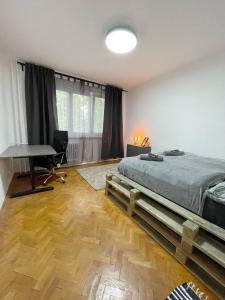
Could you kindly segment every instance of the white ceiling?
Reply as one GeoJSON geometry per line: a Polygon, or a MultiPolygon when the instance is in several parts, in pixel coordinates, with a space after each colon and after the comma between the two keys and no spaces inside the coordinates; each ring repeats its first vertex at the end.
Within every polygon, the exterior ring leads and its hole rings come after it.
{"type": "Polygon", "coordinates": [[[5,47],[19,59],[49,66],[61,71],[73,74],[105,83],[115,84],[127,89],[131,88],[145,81],[156,77],[178,67],[221,50],[225,49],[225,0],[219,0],[105,0],[0,0],[0,46],[5,47]],[[138,37],[138,45],[134,52],[125,55],[117,55],[108,51],[104,44],[104,37],[107,31],[116,25],[128,25],[134,29],[138,37]]]}

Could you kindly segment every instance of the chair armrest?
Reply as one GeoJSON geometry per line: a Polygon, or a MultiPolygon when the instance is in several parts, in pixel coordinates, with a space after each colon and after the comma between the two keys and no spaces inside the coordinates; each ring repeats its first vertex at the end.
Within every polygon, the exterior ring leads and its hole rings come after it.
{"type": "Polygon", "coordinates": [[[61,166],[65,155],[67,153],[63,152],[58,152],[60,153],[56,153],[56,154],[52,156],[55,158],[59,156],[61,156],[61,159],[59,163],[57,164],[55,161],[55,163],[58,167],[58,164],[61,166]]]}
{"type": "Polygon", "coordinates": [[[65,155],[67,153],[63,152],[60,152],[53,155],[54,156],[57,157],[55,156],[65,155]]]}

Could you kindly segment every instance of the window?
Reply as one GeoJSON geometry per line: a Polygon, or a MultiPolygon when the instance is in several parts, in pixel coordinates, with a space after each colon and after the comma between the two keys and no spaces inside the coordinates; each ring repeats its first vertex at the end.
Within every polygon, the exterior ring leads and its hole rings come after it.
{"type": "Polygon", "coordinates": [[[57,99],[57,103],[58,121],[58,125],[60,130],[68,130],[68,98],[69,94],[66,92],[57,90],[56,95],[57,99]]]}
{"type": "Polygon", "coordinates": [[[72,93],[59,90],[56,91],[57,102],[58,124],[60,130],[69,130],[69,137],[93,137],[102,135],[103,126],[104,108],[105,99],[100,97],[95,96],[91,91],[90,95],[82,95],[78,93],[72,93]]]}
{"type": "Polygon", "coordinates": [[[88,134],[90,131],[91,133],[90,124],[90,107],[91,101],[90,97],[77,94],[73,94],[73,132],[78,133],[83,133],[88,134]]]}
{"type": "Polygon", "coordinates": [[[94,132],[97,133],[102,133],[103,131],[103,126],[104,108],[104,100],[103,98],[95,97],[94,100],[95,100],[94,103],[94,132]]]}

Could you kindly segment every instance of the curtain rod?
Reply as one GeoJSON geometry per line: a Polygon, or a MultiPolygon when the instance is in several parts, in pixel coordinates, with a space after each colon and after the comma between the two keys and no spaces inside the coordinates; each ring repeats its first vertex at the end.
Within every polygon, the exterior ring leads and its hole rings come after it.
{"type": "MultiPolygon", "coordinates": [[[[101,87],[105,87],[107,85],[99,83],[93,81],[87,80],[83,78],[77,77],[70,75],[55,71],[54,71],[56,75],[63,76],[68,77],[66,78],[71,78],[75,80],[86,81],[84,82],[90,83],[94,85],[101,86],[101,87]]],[[[23,62],[17,61],[17,64],[21,65],[22,69],[23,72],[25,65],[25,63],[23,62]]],[[[126,90],[122,89],[123,92],[129,92],[126,90]]]]}

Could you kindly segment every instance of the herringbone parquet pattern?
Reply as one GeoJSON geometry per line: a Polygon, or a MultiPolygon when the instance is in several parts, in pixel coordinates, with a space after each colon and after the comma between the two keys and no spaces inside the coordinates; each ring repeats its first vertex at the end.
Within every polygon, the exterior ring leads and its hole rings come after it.
{"type": "MultiPolygon", "coordinates": [[[[159,300],[164,299],[170,290],[183,281],[194,281],[203,291],[207,292],[211,300],[216,298],[176,261],[155,242],[108,200],[103,191],[95,192],[72,168],[67,170],[68,174],[66,185],[54,182],[55,189],[49,192],[13,199],[8,199],[0,214],[0,266],[1,270],[0,285],[0,299],[7,300],[15,299],[20,300],[75,300],[86,299],[119,300],[123,299],[136,300],[159,300]]],[[[23,178],[19,180],[25,187],[26,182],[23,178]]],[[[12,186],[16,188],[16,183],[12,186]]]]}

